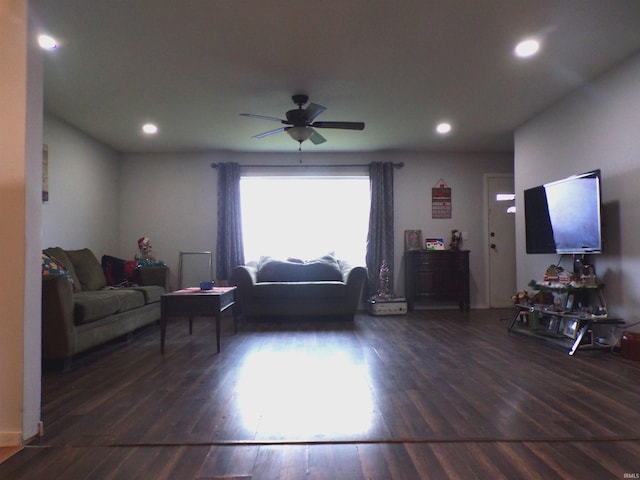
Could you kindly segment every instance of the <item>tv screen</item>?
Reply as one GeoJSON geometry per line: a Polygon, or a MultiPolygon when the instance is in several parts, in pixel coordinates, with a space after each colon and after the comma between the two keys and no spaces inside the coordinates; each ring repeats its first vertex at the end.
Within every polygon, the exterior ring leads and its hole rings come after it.
{"type": "Polygon", "coordinates": [[[525,221],[526,252],[532,254],[555,254],[556,250],[544,186],[541,185],[524,191],[525,221]]]}
{"type": "Polygon", "coordinates": [[[528,189],[524,191],[526,248],[527,253],[590,254],[602,252],[601,231],[601,199],[600,170],[589,172],[528,189]]]}

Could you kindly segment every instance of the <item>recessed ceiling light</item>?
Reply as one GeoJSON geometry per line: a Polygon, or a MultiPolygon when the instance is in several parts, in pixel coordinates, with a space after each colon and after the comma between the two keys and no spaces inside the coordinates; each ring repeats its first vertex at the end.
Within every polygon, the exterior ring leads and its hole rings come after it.
{"type": "Polygon", "coordinates": [[[158,127],[154,124],[150,123],[146,123],[148,124],[143,125],[142,129],[145,134],[152,135],[157,133],[158,131],[158,127]]]}
{"type": "Polygon", "coordinates": [[[442,135],[449,133],[452,129],[452,125],[450,123],[446,122],[440,122],[436,127],[436,132],[442,135]]]}
{"type": "Polygon", "coordinates": [[[535,55],[539,50],[540,44],[537,40],[533,39],[527,39],[517,44],[514,50],[515,55],[522,58],[526,58],[535,55]]]}
{"type": "Polygon", "coordinates": [[[46,50],[53,50],[57,48],[58,46],[57,41],[52,37],[48,35],[43,34],[38,37],[38,42],[41,48],[45,49],[46,50]]]}

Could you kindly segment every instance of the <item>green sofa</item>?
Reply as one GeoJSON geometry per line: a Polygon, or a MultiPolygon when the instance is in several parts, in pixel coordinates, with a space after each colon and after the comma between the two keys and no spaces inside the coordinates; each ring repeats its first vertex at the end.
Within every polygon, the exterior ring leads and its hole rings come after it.
{"type": "Polygon", "coordinates": [[[53,259],[63,274],[43,275],[42,294],[42,354],[45,359],[64,360],[68,365],[74,355],[132,332],[137,329],[160,319],[160,298],[166,291],[168,276],[168,267],[146,267],[138,269],[140,286],[121,288],[109,287],[101,264],[90,249],[66,250],[54,246],[43,251],[43,258],[53,259]]]}
{"type": "Polygon", "coordinates": [[[314,260],[305,262],[298,260],[279,260],[268,257],[264,257],[254,265],[244,265],[235,267],[232,276],[232,283],[236,285],[241,312],[247,318],[270,316],[318,316],[352,320],[357,311],[367,273],[366,269],[360,265],[354,267],[330,254],[314,260]]]}

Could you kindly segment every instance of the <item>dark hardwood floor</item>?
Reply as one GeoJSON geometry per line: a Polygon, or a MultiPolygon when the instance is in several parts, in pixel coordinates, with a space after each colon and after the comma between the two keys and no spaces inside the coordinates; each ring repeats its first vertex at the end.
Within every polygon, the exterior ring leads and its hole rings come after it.
{"type": "Polygon", "coordinates": [[[45,434],[0,465],[0,479],[313,479],[609,479],[640,478],[640,362],[627,361],[615,353],[579,351],[575,356],[536,341],[506,333],[511,310],[501,310],[424,310],[397,317],[374,317],[359,313],[355,322],[303,321],[240,323],[238,335],[233,335],[230,321],[225,322],[221,354],[216,354],[213,321],[197,319],[192,337],[188,335],[187,319],[170,321],[165,356],[160,355],[158,325],[138,332],[131,341],[111,344],[79,358],[70,372],[45,371],[43,382],[43,417],[45,434]]]}

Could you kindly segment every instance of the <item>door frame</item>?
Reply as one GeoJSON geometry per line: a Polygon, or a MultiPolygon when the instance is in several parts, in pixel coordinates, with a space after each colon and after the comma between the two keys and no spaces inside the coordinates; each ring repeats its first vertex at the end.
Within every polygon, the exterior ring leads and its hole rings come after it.
{"type": "MultiPolygon", "coordinates": [[[[486,308],[491,308],[490,271],[490,262],[489,219],[489,178],[512,178],[514,181],[514,190],[515,188],[515,177],[514,173],[483,173],[483,236],[484,246],[482,250],[484,258],[484,268],[485,272],[484,279],[486,287],[484,301],[486,308]]],[[[516,257],[517,255],[514,247],[514,256],[513,260],[514,268],[516,267],[516,257]]],[[[515,242],[515,234],[514,236],[514,244],[515,242]]],[[[517,270],[516,272],[516,279],[517,277],[517,270]]]]}

